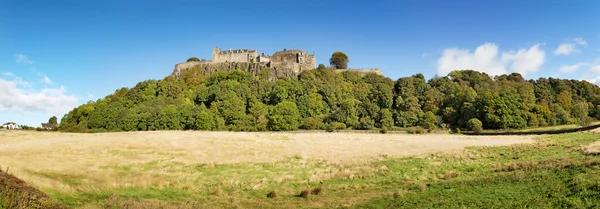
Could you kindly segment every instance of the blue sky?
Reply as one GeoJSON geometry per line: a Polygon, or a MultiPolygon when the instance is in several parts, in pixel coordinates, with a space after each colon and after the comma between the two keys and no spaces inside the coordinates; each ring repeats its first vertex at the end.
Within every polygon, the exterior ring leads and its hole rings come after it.
{"type": "Polygon", "coordinates": [[[490,2],[469,0],[457,1],[438,0],[360,1],[345,0],[263,1],[123,1],[117,0],[95,1],[0,1],[0,122],[10,121],[37,126],[53,115],[61,116],[77,105],[106,96],[121,87],[131,87],[141,80],[163,78],[172,72],[174,65],[192,56],[210,59],[213,47],[254,49],[271,54],[277,50],[297,48],[316,53],[317,62],[327,64],[329,56],[336,50],[345,51],[350,58],[349,66],[353,68],[380,68],[384,75],[394,79],[422,72],[428,79],[437,74],[444,75],[451,70],[471,68],[492,74],[520,72],[527,78],[552,77],[587,80],[600,84],[600,0],[550,1],[517,1],[513,0],[490,2]]]}

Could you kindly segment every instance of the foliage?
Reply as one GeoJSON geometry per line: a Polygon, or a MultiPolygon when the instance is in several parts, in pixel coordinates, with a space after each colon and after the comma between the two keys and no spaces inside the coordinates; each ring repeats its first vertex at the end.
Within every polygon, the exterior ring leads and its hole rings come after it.
{"type": "Polygon", "coordinates": [[[300,115],[297,107],[295,103],[287,101],[285,101],[278,104],[270,111],[269,116],[269,129],[273,131],[285,131],[294,130],[298,129],[299,125],[300,115]]]}
{"type": "Polygon", "coordinates": [[[408,129],[407,130],[408,133],[413,134],[421,134],[425,133],[425,129],[423,127],[419,126],[414,126],[416,127],[411,127],[408,129]]]}
{"type": "Polygon", "coordinates": [[[62,117],[58,128],[63,131],[83,132],[167,130],[218,130],[253,131],[311,129],[326,129],[329,123],[343,123],[347,128],[365,130],[404,128],[419,126],[430,131],[437,129],[444,124],[444,129],[469,129],[468,121],[475,118],[481,122],[481,127],[486,130],[503,129],[520,129],[571,124],[587,125],[594,119],[600,119],[600,88],[586,81],[551,79],[525,80],[517,73],[492,77],[484,73],[471,70],[453,71],[447,76],[427,80],[421,73],[395,80],[374,74],[360,75],[354,72],[338,73],[322,65],[323,69],[304,71],[294,78],[271,79],[271,69],[263,69],[256,75],[242,71],[216,71],[208,76],[193,68],[182,73],[182,78],[167,77],[161,80],[149,80],[140,82],[132,88],[117,89],[114,93],[96,101],[92,101],[75,108],[62,117]]]}
{"type": "Polygon", "coordinates": [[[477,132],[475,133],[480,133],[482,130],[483,132],[482,123],[479,119],[475,118],[473,118],[468,121],[468,128],[472,131],[477,132]]]}
{"type": "Polygon", "coordinates": [[[8,173],[0,171],[0,208],[21,208],[44,209],[60,209],[67,208],[66,206],[49,198],[46,194],[28,185],[23,181],[8,173]]]}
{"type": "Polygon", "coordinates": [[[340,51],[337,51],[333,53],[330,59],[330,63],[332,67],[333,66],[337,69],[347,69],[347,65],[349,61],[348,56],[344,53],[340,51]]]}
{"type": "Polygon", "coordinates": [[[200,61],[197,57],[191,57],[187,59],[187,62],[193,62],[196,61],[194,62],[200,61]]]}
{"type": "Polygon", "coordinates": [[[328,126],[327,131],[329,131],[330,132],[338,130],[343,130],[347,128],[345,124],[343,123],[337,122],[333,122],[328,126]]]}

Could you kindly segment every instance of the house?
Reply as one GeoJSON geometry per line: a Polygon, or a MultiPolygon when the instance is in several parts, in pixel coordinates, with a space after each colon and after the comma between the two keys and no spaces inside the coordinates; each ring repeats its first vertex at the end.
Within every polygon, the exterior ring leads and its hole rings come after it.
{"type": "Polygon", "coordinates": [[[48,123],[41,123],[42,128],[48,130],[53,129],[54,127],[52,124],[48,123]]]}
{"type": "Polygon", "coordinates": [[[8,122],[2,125],[3,127],[4,128],[10,130],[12,130],[18,128],[18,124],[14,122],[8,122]]]}

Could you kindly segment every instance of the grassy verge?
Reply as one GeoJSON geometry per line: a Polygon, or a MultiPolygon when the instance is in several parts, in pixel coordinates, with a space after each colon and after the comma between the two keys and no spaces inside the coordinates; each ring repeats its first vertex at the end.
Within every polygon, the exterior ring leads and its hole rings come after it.
{"type": "Polygon", "coordinates": [[[487,148],[471,148],[465,153],[471,157],[442,161],[436,160],[420,163],[420,167],[435,162],[443,162],[449,173],[444,180],[438,181],[406,182],[395,187],[396,191],[390,193],[387,197],[375,198],[366,203],[360,204],[355,208],[508,208],[600,208],[600,158],[596,156],[586,155],[584,146],[598,140],[599,134],[565,134],[541,138],[535,145],[522,145],[509,147],[487,148]]]}
{"type": "Polygon", "coordinates": [[[23,181],[6,172],[0,171],[0,208],[19,208],[42,209],[59,209],[66,208],[64,205],[59,203],[54,200],[50,199],[47,195],[40,191],[34,188],[29,186],[23,181]]]}
{"type": "Polygon", "coordinates": [[[420,157],[387,159],[380,162],[361,165],[337,165],[296,157],[274,163],[197,165],[160,161],[101,168],[111,169],[123,177],[140,176],[151,182],[153,178],[171,178],[170,184],[129,187],[120,185],[112,187],[95,186],[93,181],[82,180],[80,176],[58,176],[46,172],[39,175],[56,176],[56,180],[72,184],[75,191],[49,191],[50,196],[76,208],[300,208],[472,208],[553,208],[558,207],[581,208],[600,207],[600,156],[589,154],[587,146],[598,141],[600,135],[592,133],[575,133],[539,137],[535,143],[501,147],[470,147],[458,154],[433,153],[420,157]]]}

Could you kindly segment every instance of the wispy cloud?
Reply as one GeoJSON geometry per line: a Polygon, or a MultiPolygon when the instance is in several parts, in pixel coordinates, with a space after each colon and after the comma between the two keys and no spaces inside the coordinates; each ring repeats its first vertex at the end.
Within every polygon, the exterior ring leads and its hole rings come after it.
{"type": "Polygon", "coordinates": [[[26,56],[22,54],[14,54],[15,59],[16,63],[21,64],[28,64],[30,65],[34,63],[32,60],[31,60],[26,56]]]}
{"type": "Polygon", "coordinates": [[[583,64],[579,63],[578,64],[572,65],[564,65],[559,68],[560,72],[563,73],[567,74],[572,73],[580,69],[583,64]]]}
{"type": "Polygon", "coordinates": [[[509,51],[501,53],[499,51],[498,45],[494,43],[485,43],[476,48],[472,53],[470,49],[449,48],[444,50],[437,63],[438,75],[445,75],[454,70],[458,70],[469,69],[481,71],[493,75],[504,74],[508,72],[517,72],[525,76],[526,74],[538,71],[545,61],[545,51],[541,50],[538,44],[534,45],[529,48],[523,48],[516,51],[509,51]]]}
{"type": "Polygon", "coordinates": [[[53,83],[51,79],[49,77],[45,76],[44,75],[40,82],[47,84],[51,84],[53,83]]]}
{"type": "Polygon", "coordinates": [[[582,38],[576,38],[568,43],[561,43],[553,53],[558,56],[559,55],[569,55],[575,53],[579,53],[582,51],[577,48],[577,45],[587,46],[587,41],[582,38]]]}
{"type": "Polygon", "coordinates": [[[582,38],[575,38],[574,41],[575,43],[580,45],[587,46],[587,41],[582,38]]]}

